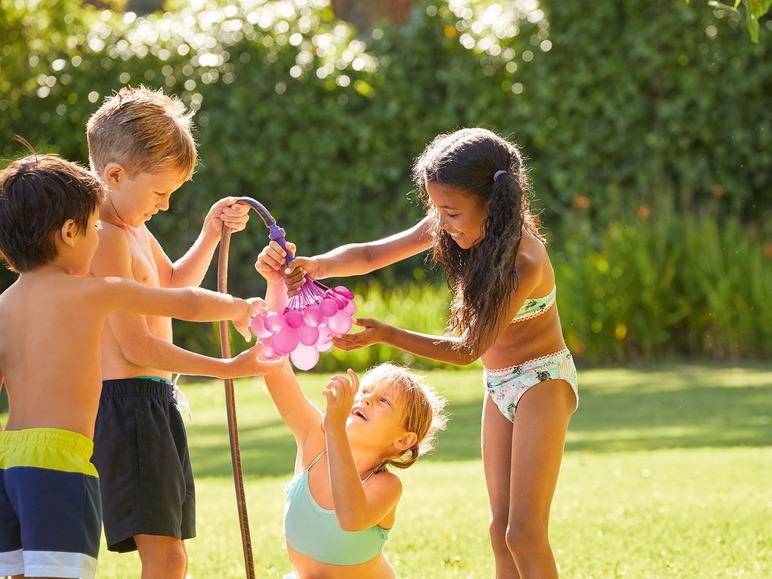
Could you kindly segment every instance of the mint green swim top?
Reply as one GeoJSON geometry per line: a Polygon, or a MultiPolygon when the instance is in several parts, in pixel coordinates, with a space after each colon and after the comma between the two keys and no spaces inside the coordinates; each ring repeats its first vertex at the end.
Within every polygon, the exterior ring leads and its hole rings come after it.
{"type": "MultiPolygon", "coordinates": [[[[296,475],[285,489],[287,496],[284,519],[284,530],[287,543],[295,550],[315,560],[336,565],[354,565],[364,563],[374,558],[381,552],[390,530],[376,526],[360,531],[352,532],[344,531],[339,525],[334,511],[320,507],[311,494],[308,482],[308,471],[325,455],[325,449],[311,463],[306,469],[296,475]]],[[[361,482],[367,481],[372,473],[361,482]]]]}
{"type": "Polygon", "coordinates": [[[527,299],[515,316],[512,321],[512,323],[518,322],[538,316],[546,311],[555,303],[556,297],[556,286],[553,286],[552,291],[547,296],[540,298],[533,298],[527,299]]]}

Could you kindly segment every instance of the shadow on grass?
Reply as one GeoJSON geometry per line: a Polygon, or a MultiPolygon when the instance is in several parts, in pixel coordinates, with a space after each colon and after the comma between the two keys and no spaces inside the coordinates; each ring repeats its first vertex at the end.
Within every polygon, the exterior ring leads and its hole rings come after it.
{"type": "MultiPolygon", "coordinates": [[[[698,448],[744,446],[772,446],[772,369],[769,365],[745,366],[741,369],[703,364],[643,369],[580,370],[580,407],[570,423],[566,451],[610,452],[650,450],[669,448],[698,448]]],[[[480,460],[480,417],[482,396],[470,399],[467,390],[454,401],[454,394],[469,386],[478,374],[470,374],[471,380],[459,381],[456,373],[435,374],[437,388],[448,396],[451,419],[447,430],[439,435],[435,451],[423,460],[446,462],[480,460]]],[[[240,424],[240,445],[244,476],[291,476],[295,454],[294,440],[282,421],[276,418],[262,421],[258,424],[240,424]]],[[[231,476],[231,466],[226,426],[206,424],[191,429],[191,455],[196,476],[231,476]]]]}

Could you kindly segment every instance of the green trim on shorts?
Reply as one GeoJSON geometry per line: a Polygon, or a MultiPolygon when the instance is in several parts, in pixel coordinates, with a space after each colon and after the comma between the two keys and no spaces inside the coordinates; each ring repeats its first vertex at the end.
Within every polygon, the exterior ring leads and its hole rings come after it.
{"type": "Polygon", "coordinates": [[[171,381],[165,378],[160,377],[156,376],[146,375],[138,376],[129,379],[150,380],[156,382],[167,384],[171,384],[171,381]]]}

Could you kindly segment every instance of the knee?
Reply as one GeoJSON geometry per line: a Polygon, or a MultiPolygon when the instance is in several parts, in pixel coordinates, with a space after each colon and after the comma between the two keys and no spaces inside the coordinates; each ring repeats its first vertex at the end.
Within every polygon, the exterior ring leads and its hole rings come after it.
{"type": "Polygon", "coordinates": [[[188,559],[184,543],[180,541],[167,549],[165,555],[165,565],[167,569],[178,571],[183,573],[187,568],[188,559]]]}
{"type": "Polygon", "coordinates": [[[169,564],[172,568],[184,570],[187,568],[188,559],[184,543],[181,542],[169,551],[169,564]]]}
{"type": "Polygon", "coordinates": [[[489,532],[491,545],[495,553],[504,552],[508,550],[507,541],[507,533],[508,525],[506,519],[498,519],[494,517],[491,520],[489,526],[489,532]]]}
{"type": "Polygon", "coordinates": [[[166,540],[158,542],[144,543],[138,548],[143,570],[143,578],[169,578],[184,577],[187,569],[188,560],[184,542],[177,540],[166,540]]]}
{"type": "Polygon", "coordinates": [[[516,558],[527,557],[531,554],[538,552],[548,545],[548,535],[546,526],[536,523],[532,520],[522,519],[515,519],[510,521],[506,530],[505,541],[508,549],[516,558]]]}

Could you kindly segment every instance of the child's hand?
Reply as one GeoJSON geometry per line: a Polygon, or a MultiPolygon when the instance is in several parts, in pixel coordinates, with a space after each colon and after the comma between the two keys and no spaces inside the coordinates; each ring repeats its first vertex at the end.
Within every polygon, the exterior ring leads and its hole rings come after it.
{"type": "Polygon", "coordinates": [[[250,325],[252,318],[261,313],[269,310],[266,303],[262,298],[250,298],[245,300],[249,306],[249,310],[246,318],[233,319],[233,323],[234,327],[245,340],[246,342],[250,342],[252,338],[252,334],[250,330],[250,325]]]}
{"type": "MultiPolygon", "coordinates": [[[[260,253],[255,264],[255,269],[270,283],[276,283],[283,278],[282,270],[286,266],[287,252],[275,241],[271,241],[260,253]]],[[[288,250],[294,254],[296,247],[292,242],[285,242],[288,250]]]]}
{"type": "Polygon", "coordinates": [[[295,257],[286,267],[283,272],[285,282],[287,286],[289,296],[295,296],[306,280],[306,275],[313,277],[317,277],[317,270],[314,258],[302,257],[295,257]]]}
{"type": "Polygon", "coordinates": [[[237,197],[228,197],[220,200],[211,207],[204,221],[204,228],[212,231],[219,236],[222,235],[223,225],[227,226],[234,231],[240,231],[244,229],[249,219],[249,212],[250,208],[247,204],[237,203],[237,197]]]}
{"type": "Polygon", "coordinates": [[[261,357],[263,345],[257,342],[255,345],[234,357],[231,361],[229,367],[231,377],[261,376],[282,368],[286,361],[286,355],[272,360],[267,360],[261,357]]]}
{"type": "Polygon", "coordinates": [[[362,318],[354,318],[353,324],[364,328],[362,331],[348,334],[334,335],[332,339],[332,344],[336,347],[347,351],[359,349],[378,343],[385,343],[385,339],[391,326],[374,319],[362,318]]]}
{"type": "Polygon", "coordinates": [[[323,392],[326,402],[326,409],[323,422],[324,428],[326,432],[330,431],[336,428],[344,428],[352,409],[355,395],[359,387],[359,379],[352,369],[347,369],[349,379],[341,375],[334,375],[330,380],[323,392]]]}

